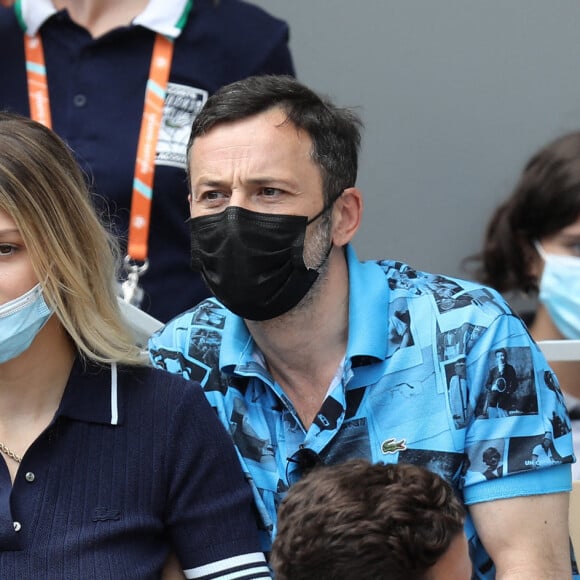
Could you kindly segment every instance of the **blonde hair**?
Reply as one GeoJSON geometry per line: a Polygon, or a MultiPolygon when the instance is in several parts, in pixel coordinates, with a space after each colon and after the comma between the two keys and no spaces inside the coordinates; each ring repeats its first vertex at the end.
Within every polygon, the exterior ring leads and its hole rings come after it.
{"type": "Polygon", "coordinates": [[[144,360],[120,312],[116,295],[116,268],[119,254],[113,236],[107,231],[96,213],[83,175],[70,150],[54,132],[35,121],[11,113],[1,112],[0,117],[0,209],[9,214],[19,229],[46,302],[53,310],[82,356],[101,363],[144,364],[144,360]]]}

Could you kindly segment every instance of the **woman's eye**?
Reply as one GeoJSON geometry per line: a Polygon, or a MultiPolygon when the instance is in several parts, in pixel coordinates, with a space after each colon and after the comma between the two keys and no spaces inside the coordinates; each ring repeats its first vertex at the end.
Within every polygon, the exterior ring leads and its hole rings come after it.
{"type": "Polygon", "coordinates": [[[16,251],[16,247],[11,244],[0,244],[0,256],[5,256],[10,255],[16,251]]]}

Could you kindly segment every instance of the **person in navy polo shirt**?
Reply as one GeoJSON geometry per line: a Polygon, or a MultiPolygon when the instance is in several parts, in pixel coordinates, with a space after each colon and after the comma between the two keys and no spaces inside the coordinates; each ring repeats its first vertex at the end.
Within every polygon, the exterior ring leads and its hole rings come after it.
{"type": "Polygon", "coordinates": [[[187,141],[192,120],[207,99],[218,87],[253,74],[295,74],[288,44],[288,26],[252,4],[235,0],[38,0],[2,0],[13,8],[0,8],[0,68],[3,80],[0,89],[0,108],[30,116],[50,126],[69,144],[85,172],[101,213],[109,218],[122,242],[124,267],[120,274],[123,296],[163,322],[210,295],[200,276],[189,268],[187,186],[185,175],[187,141]]]}
{"type": "Polygon", "coordinates": [[[30,119],[3,112],[0,119],[0,579],[159,580],[169,553],[175,554],[185,578],[270,578],[270,573],[260,546],[252,504],[252,492],[241,471],[234,447],[198,385],[171,374],[150,367],[121,316],[116,295],[114,244],[92,208],[83,176],[70,151],[54,132],[30,119]]]}
{"type": "Polygon", "coordinates": [[[572,571],[568,525],[568,493],[571,488],[572,439],[570,433],[553,434],[552,414],[567,416],[555,380],[546,360],[520,320],[497,292],[476,283],[423,272],[395,260],[358,261],[351,243],[362,221],[363,196],[356,184],[361,121],[352,111],[338,107],[288,76],[256,76],[230,84],[212,95],[193,123],[189,154],[192,265],[201,273],[215,295],[171,321],[149,341],[152,362],[200,381],[212,406],[232,436],[244,469],[254,487],[265,551],[276,534],[277,509],[290,486],[312,465],[341,463],[356,456],[377,463],[413,463],[427,467],[450,482],[467,507],[466,529],[475,578],[570,578],[572,571]],[[509,414],[482,414],[488,391],[487,377],[503,347],[519,382],[509,414]],[[532,469],[529,451],[548,430],[564,462],[532,469]],[[457,362],[465,362],[465,419],[457,422],[448,386],[457,362]],[[500,478],[482,478],[481,452],[490,447],[497,449],[503,468],[500,478]],[[458,344],[446,350],[450,335],[458,344]]]}

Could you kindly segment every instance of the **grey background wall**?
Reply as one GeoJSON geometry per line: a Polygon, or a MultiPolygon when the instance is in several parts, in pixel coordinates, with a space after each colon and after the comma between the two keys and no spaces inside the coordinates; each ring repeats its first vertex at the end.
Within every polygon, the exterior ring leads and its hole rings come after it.
{"type": "Polygon", "coordinates": [[[580,4],[574,0],[357,0],[253,0],[272,14],[286,20],[291,28],[291,46],[299,79],[344,106],[356,106],[366,125],[359,178],[366,205],[362,228],[354,242],[360,258],[388,257],[404,260],[419,268],[463,277],[460,260],[480,248],[485,223],[495,206],[512,188],[525,161],[537,148],[558,135],[580,127],[580,4]]]}

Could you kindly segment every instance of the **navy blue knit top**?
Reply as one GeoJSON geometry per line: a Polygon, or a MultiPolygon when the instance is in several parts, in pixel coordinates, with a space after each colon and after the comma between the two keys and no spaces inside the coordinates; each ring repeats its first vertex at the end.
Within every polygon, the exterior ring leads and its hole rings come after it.
{"type": "Polygon", "coordinates": [[[75,363],[59,408],[52,423],[25,453],[13,486],[5,462],[0,461],[0,579],[158,579],[170,549],[178,555],[187,578],[221,578],[237,569],[242,579],[270,577],[259,546],[250,489],[244,479],[230,438],[216,417],[198,385],[165,372],[147,368],[115,368],[75,363]]]}

